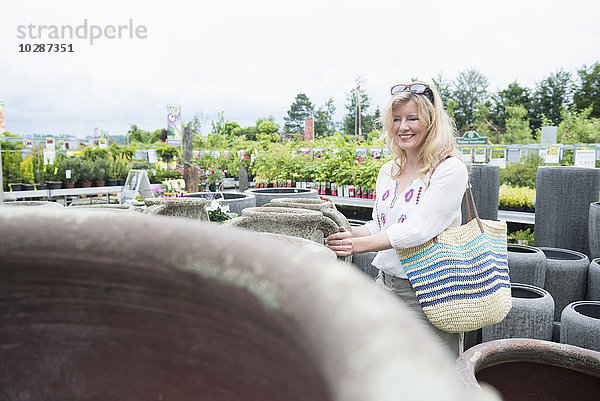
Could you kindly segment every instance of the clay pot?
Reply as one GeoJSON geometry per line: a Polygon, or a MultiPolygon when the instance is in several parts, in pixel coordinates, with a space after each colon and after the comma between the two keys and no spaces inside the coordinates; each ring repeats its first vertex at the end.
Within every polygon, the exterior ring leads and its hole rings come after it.
{"type": "Polygon", "coordinates": [[[514,283],[511,286],[512,307],[503,321],[495,325],[487,326],[482,328],[482,341],[488,341],[507,338],[527,338],[551,341],[552,337],[554,310],[554,301],[549,292],[541,288],[526,284],[514,283]]]}
{"type": "Polygon", "coordinates": [[[595,258],[590,264],[588,268],[587,292],[586,296],[588,300],[593,300],[600,301],[600,258],[595,258]]]}
{"type": "Polygon", "coordinates": [[[552,400],[559,401],[589,401],[597,397],[600,386],[600,353],[578,347],[533,339],[507,339],[488,342],[477,345],[463,353],[456,361],[457,371],[466,388],[479,389],[481,384],[491,385],[499,391],[504,401],[552,400]]]}
{"type": "Polygon", "coordinates": [[[227,221],[223,224],[261,232],[267,232],[292,236],[307,239],[318,243],[323,244],[325,238],[339,230],[339,226],[330,219],[324,216],[321,212],[312,210],[304,209],[272,207],[256,207],[254,208],[247,208],[242,211],[242,216],[227,221]]]}
{"type": "Polygon", "coordinates": [[[590,259],[600,258],[600,202],[590,203],[589,211],[588,232],[590,255],[589,253],[590,259]]]}
{"type": "Polygon", "coordinates": [[[521,283],[543,288],[545,282],[546,270],[546,256],[540,249],[529,246],[513,244],[507,244],[508,263],[511,283],[521,283]]]}
{"type": "Polygon", "coordinates": [[[207,199],[197,198],[181,198],[150,198],[144,199],[147,209],[143,211],[144,214],[159,215],[187,218],[197,220],[209,220],[208,213],[206,210],[206,206],[209,201],[207,199]]]}
{"type": "Polygon", "coordinates": [[[560,321],[562,311],[569,303],[586,299],[588,268],[590,262],[586,255],[579,252],[565,249],[540,247],[546,256],[546,277],[544,287],[553,297],[555,304],[555,321],[560,321]]]}
{"type": "Polygon", "coordinates": [[[185,194],[184,197],[189,198],[200,198],[213,199],[217,200],[220,204],[229,206],[229,211],[232,213],[241,214],[242,210],[249,207],[256,207],[256,199],[254,195],[248,193],[226,192],[196,192],[194,193],[185,194]]]}
{"type": "Polygon", "coordinates": [[[70,209],[0,208],[0,305],[0,359],[3,363],[0,378],[0,398],[115,400],[234,400],[391,401],[400,398],[424,400],[499,400],[490,393],[465,391],[453,372],[452,358],[436,341],[433,333],[394,297],[343,264],[326,257],[305,254],[290,244],[243,230],[190,220],[70,209]]]}
{"type": "Polygon", "coordinates": [[[561,321],[560,342],[564,344],[569,344],[597,351],[600,351],[600,301],[580,301],[569,304],[565,307],[561,316],[561,321]]]}
{"type": "Polygon", "coordinates": [[[243,192],[255,195],[256,199],[256,206],[259,207],[274,200],[280,198],[309,198],[318,199],[318,191],[315,189],[287,188],[277,187],[279,188],[259,188],[249,189],[243,192]]]}

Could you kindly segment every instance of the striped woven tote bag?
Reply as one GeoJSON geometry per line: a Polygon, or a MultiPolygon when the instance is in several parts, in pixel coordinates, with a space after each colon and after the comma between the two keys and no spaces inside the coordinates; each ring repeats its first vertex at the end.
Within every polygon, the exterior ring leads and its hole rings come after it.
{"type": "Polygon", "coordinates": [[[471,211],[469,205],[469,197],[465,192],[468,223],[458,227],[449,227],[433,239],[419,246],[397,250],[400,260],[425,314],[432,324],[444,331],[454,333],[474,330],[501,322],[511,309],[511,294],[509,273],[507,259],[507,227],[505,221],[483,220],[479,218],[469,183],[467,191],[473,204],[475,218],[471,219],[471,211]]]}

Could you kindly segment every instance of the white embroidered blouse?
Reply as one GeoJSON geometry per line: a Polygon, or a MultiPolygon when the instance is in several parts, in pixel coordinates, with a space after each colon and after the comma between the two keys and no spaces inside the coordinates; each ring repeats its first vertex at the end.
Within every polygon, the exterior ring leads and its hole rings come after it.
{"type": "Polygon", "coordinates": [[[388,250],[379,251],[371,264],[388,274],[403,278],[407,277],[395,249],[412,247],[423,243],[431,239],[450,226],[458,226],[461,222],[461,202],[467,186],[468,172],[464,163],[456,157],[451,157],[442,162],[435,170],[427,187],[421,178],[414,179],[403,192],[397,193],[396,181],[391,178],[391,170],[394,162],[390,161],[384,164],[380,170],[376,184],[376,199],[371,220],[365,224],[372,235],[385,231],[393,248],[388,250]]]}

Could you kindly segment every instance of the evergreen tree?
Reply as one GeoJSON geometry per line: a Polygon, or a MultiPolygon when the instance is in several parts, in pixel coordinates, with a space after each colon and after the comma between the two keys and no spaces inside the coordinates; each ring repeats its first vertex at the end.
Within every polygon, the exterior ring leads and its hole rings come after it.
{"type": "Polygon", "coordinates": [[[571,80],[571,74],[563,70],[559,70],[558,72],[550,74],[548,77],[537,83],[533,94],[532,105],[532,119],[531,124],[533,129],[536,130],[542,125],[542,118],[545,117],[554,125],[558,126],[561,120],[561,108],[568,107],[572,104],[572,92],[573,84],[571,80]]]}
{"type": "Polygon", "coordinates": [[[573,97],[574,103],[577,108],[581,110],[591,107],[592,109],[589,116],[599,118],[600,116],[600,62],[597,62],[588,68],[584,65],[582,69],[578,70],[578,74],[580,79],[580,83],[577,88],[573,97]]]}
{"type": "Polygon", "coordinates": [[[522,87],[516,80],[508,85],[506,89],[500,90],[494,95],[491,97],[494,103],[493,108],[493,119],[494,123],[502,126],[506,126],[506,120],[508,117],[507,106],[522,106],[526,111],[530,111],[532,106],[531,93],[530,88],[522,87]]]}
{"type": "Polygon", "coordinates": [[[290,107],[290,110],[287,112],[288,116],[284,117],[285,125],[285,131],[288,133],[304,133],[304,120],[314,114],[314,107],[307,96],[303,93],[299,93],[290,107]]]}
{"type": "Polygon", "coordinates": [[[459,129],[472,124],[473,124],[477,103],[488,105],[488,100],[489,96],[487,92],[488,85],[488,81],[486,77],[475,69],[461,70],[452,85],[452,99],[457,103],[453,115],[459,129]]]}
{"type": "Polygon", "coordinates": [[[333,120],[333,117],[335,113],[335,107],[333,103],[333,99],[331,97],[325,104],[319,107],[316,113],[314,123],[314,129],[315,137],[321,137],[328,136],[332,135],[335,131],[335,124],[333,120]]]}
{"type": "Polygon", "coordinates": [[[502,137],[502,144],[527,144],[533,142],[532,131],[529,126],[529,122],[527,119],[527,111],[523,105],[506,105],[506,111],[508,116],[505,121],[506,123],[506,132],[502,137]]]}
{"type": "Polygon", "coordinates": [[[356,88],[359,88],[360,96],[361,118],[361,130],[363,134],[365,134],[373,130],[373,117],[368,115],[367,111],[370,106],[370,102],[371,100],[364,88],[364,80],[360,78],[355,79],[356,87],[346,93],[346,103],[345,107],[347,112],[343,122],[344,134],[354,135],[356,130],[357,104],[357,92],[356,88]]]}

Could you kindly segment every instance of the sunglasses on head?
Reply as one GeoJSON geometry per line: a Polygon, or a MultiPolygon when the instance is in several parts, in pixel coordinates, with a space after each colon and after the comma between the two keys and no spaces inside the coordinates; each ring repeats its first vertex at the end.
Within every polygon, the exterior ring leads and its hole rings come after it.
{"type": "Polygon", "coordinates": [[[395,85],[390,89],[391,95],[395,95],[407,90],[413,93],[418,94],[425,94],[433,105],[433,94],[429,86],[430,85],[417,83],[415,84],[401,84],[395,85]]]}

